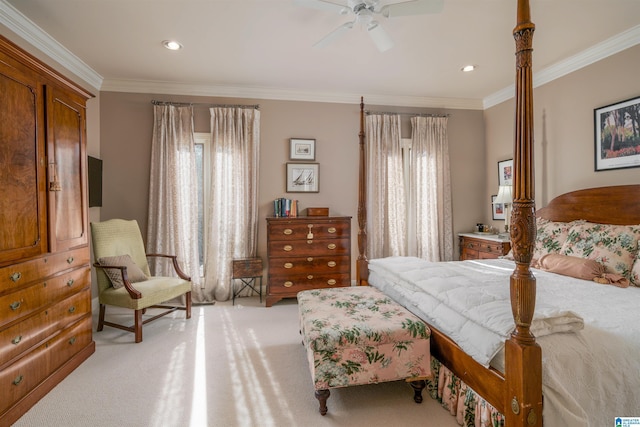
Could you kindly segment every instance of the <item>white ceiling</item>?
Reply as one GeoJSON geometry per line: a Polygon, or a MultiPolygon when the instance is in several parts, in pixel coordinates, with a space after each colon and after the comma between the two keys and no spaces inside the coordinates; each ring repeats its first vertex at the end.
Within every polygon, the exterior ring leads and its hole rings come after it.
{"type": "MultiPolygon", "coordinates": [[[[365,32],[355,28],[338,41],[323,49],[313,48],[313,44],[350,18],[329,12],[297,6],[293,0],[0,0],[0,21],[21,36],[26,33],[59,55],[58,61],[73,70],[74,60],[85,73],[79,75],[101,90],[344,102],[356,102],[362,94],[369,104],[481,109],[510,97],[515,71],[513,31],[516,20],[516,0],[445,0],[443,13],[380,20],[396,46],[382,54],[377,50],[365,32]],[[161,41],[175,38],[185,47],[174,53],[162,47],[161,41]],[[474,73],[461,73],[460,68],[467,64],[475,64],[479,68],[474,73]],[[59,50],[48,36],[69,50],[59,50]],[[47,34],[38,34],[38,27],[47,34]]],[[[532,21],[537,25],[534,37],[534,74],[538,85],[640,42],[640,0],[531,0],[532,21]]],[[[399,0],[380,0],[388,4],[399,0]]]]}

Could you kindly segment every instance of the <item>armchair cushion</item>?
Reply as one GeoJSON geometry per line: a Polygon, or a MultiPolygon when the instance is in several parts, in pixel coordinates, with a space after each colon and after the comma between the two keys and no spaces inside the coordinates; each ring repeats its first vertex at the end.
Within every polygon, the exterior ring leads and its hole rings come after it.
{"type": "MultiPolygon", "coordinates": [[[[127,275],[128,279],[131,283],[135,283],[147,280],[149,279],[140,268],[135,264],[130,255],[126,254],[125,255],[102,257],[97,260],[100,265],[119,266],[127,267],[127,275]]],[[[123,278],[120,269],[112,268],[104,268],[103,270],[111,282],[113,288],[118,289],[124,286],[123,278]]]]}

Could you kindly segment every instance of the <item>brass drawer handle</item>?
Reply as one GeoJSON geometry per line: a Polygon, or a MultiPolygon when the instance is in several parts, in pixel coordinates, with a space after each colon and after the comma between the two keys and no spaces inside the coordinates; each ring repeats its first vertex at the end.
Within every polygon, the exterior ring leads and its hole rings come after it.
{"type": "Polygon", "coordinates": [[[312,275],[308,275],[307,278],[308,279],[310,280],[313,279],[314,276],[312,275]]]}
{"type": "Polygon", "coordinates": [[[332,250],[336,249],[336,244],[332,243],[331,243],[327,246],[328,248],[328,249],[332,250]]]}
{"type": "Polygon", "coordinates": [[[70,287],[74,284],[74,279],[69,279],[67,282],[67,286],[70,287]]]}
{"type": "Polygon", "coordinates": [[[68,264],[72,264],[74,260],[74,257],[70,256],[72,257],[67,258],[67,260],[66,260],[68,264]]]}
{"type": "Polygon", "coordinates": [[[11,311],[12,310],[16,310],[21,306],[21,302],[17,301],[16,301],[10,304],[11,311]]]}
{"type": "Polygon", "coordinates": [[[72,306],[68,309],[69,313],[74,313],[76,309],[75,310],[75,306],[72,306]]]}
{"type": "Polygon", "coordinates": [[[20,272],[17,272],[10,275],[10,280],[13,280],[11,281],[16,282],[21,279],[22,276],[20,272]]]}
{"type": "Polygon", "coordinates": [[[285,281],[287,282],[284,282],[284,287],[287,287],[288,288],[293,286],[293,282],[289,281],[285,281]]]}
{"type": "Polygon", "coordinates": [[[283,232],[283,234],[287,235],[291,235],[293,232],[293,230],[291,229],[285,229],[283,232]]]}
{"type": "Polygon", "coordinates": [[[294,248],[290,245],[285,245],[283,249],[288,252],[288,251],[292,251],[293,249],[294,248]]]}
{"type": "Polygon", "coordinates": [[[335,231],[337,231],[335,227],[332,227],[328,228],[327,232],[332,234],[337,232],[335,231]]]}
{"type": "Polygon", "coordinates": [[[312,244],[313,242],[313,240],[307,240],[307,244],[312,244]]]}
{"type": "Polygon", "coordinates": [[[12,344],[16,345],[20,343],[22,339],[22,336],[21,335],[14,337],[11,342],[13,343],[12,344]]]}
{"type": "Polygon", "coordinates": [[[74,337],[71,337],[68,342],[71,345],[75,344],[76,340],[76,339],[75,335],[74,337]]]}
{"type": "Polygon", "coordinates": [[[17,386],[18,385],[23,381],[23,375],[18,375],[13,381],[12,383],[17,386]]]}
{"type": "Polygon", "coordinates": [[[312,257],[308,257],[307,260],[308,262],[312,262],[314,258],[312,257]]]}
{"type": "Polygon", "coordinates": [[[330,267],[334,267],[336,266],[336,262],[334,261],[330,261],[326,264],[330,267]]]}
{"type": "Polygon", "coordinates": [[[328,285],[334,285],[336,284],[336,280],[334,279],[329,279],[327,282],[328,285]]]}
{"type": "Polygon", "coordinates": [[[293,264],[288,262],[284,264],[284,268],[285,268],[289,269],[293,267],[293,264]]]}

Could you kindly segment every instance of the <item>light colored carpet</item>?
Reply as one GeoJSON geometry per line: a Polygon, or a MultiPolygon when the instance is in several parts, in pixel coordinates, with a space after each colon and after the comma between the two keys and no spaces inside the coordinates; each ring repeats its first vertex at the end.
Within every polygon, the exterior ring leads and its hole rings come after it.
{"type": "MultiPolygon", "coordinates": [[[[134,344],[133,334],[107,327],[101,332],[94,332],[96,352],[19,420],[14,426],[136,426],[213,426],[218,427],[253,426],[351,426],[399,426],[456,427],[455,419],[425,392],[423,404],[415,404],[411,387],[403,381],[338,389],[333,389],[327,403],[330,412],[324,417],[319,414],[304,349],[299,334],[297,305],[295,299],[284,300],[269,308],[263,307],[255,296],[237,299],[234,307],[229,301],[207,306],[194,306],[191,320],[184,320],[184,312],[177,312],[144,326],[142,343],[134,344]]],[[[107,308],[107,316],[120,321],[124,314],[117,309],[107,308]]]]}

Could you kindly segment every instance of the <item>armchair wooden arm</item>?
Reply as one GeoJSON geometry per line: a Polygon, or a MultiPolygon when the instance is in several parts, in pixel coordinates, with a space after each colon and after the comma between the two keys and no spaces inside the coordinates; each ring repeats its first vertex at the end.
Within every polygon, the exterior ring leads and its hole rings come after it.
{"type": "Polygon", "coordinates": [[[176,273],[180,278],[184,280],[191,281],[191,277],[185,274],[181,269],[178,264],[177,260],[177,256],[173,255],[161,254],[146,254],[147,257],[159,257],[170,258],[172,261],[173,266],[176,273]]]}

